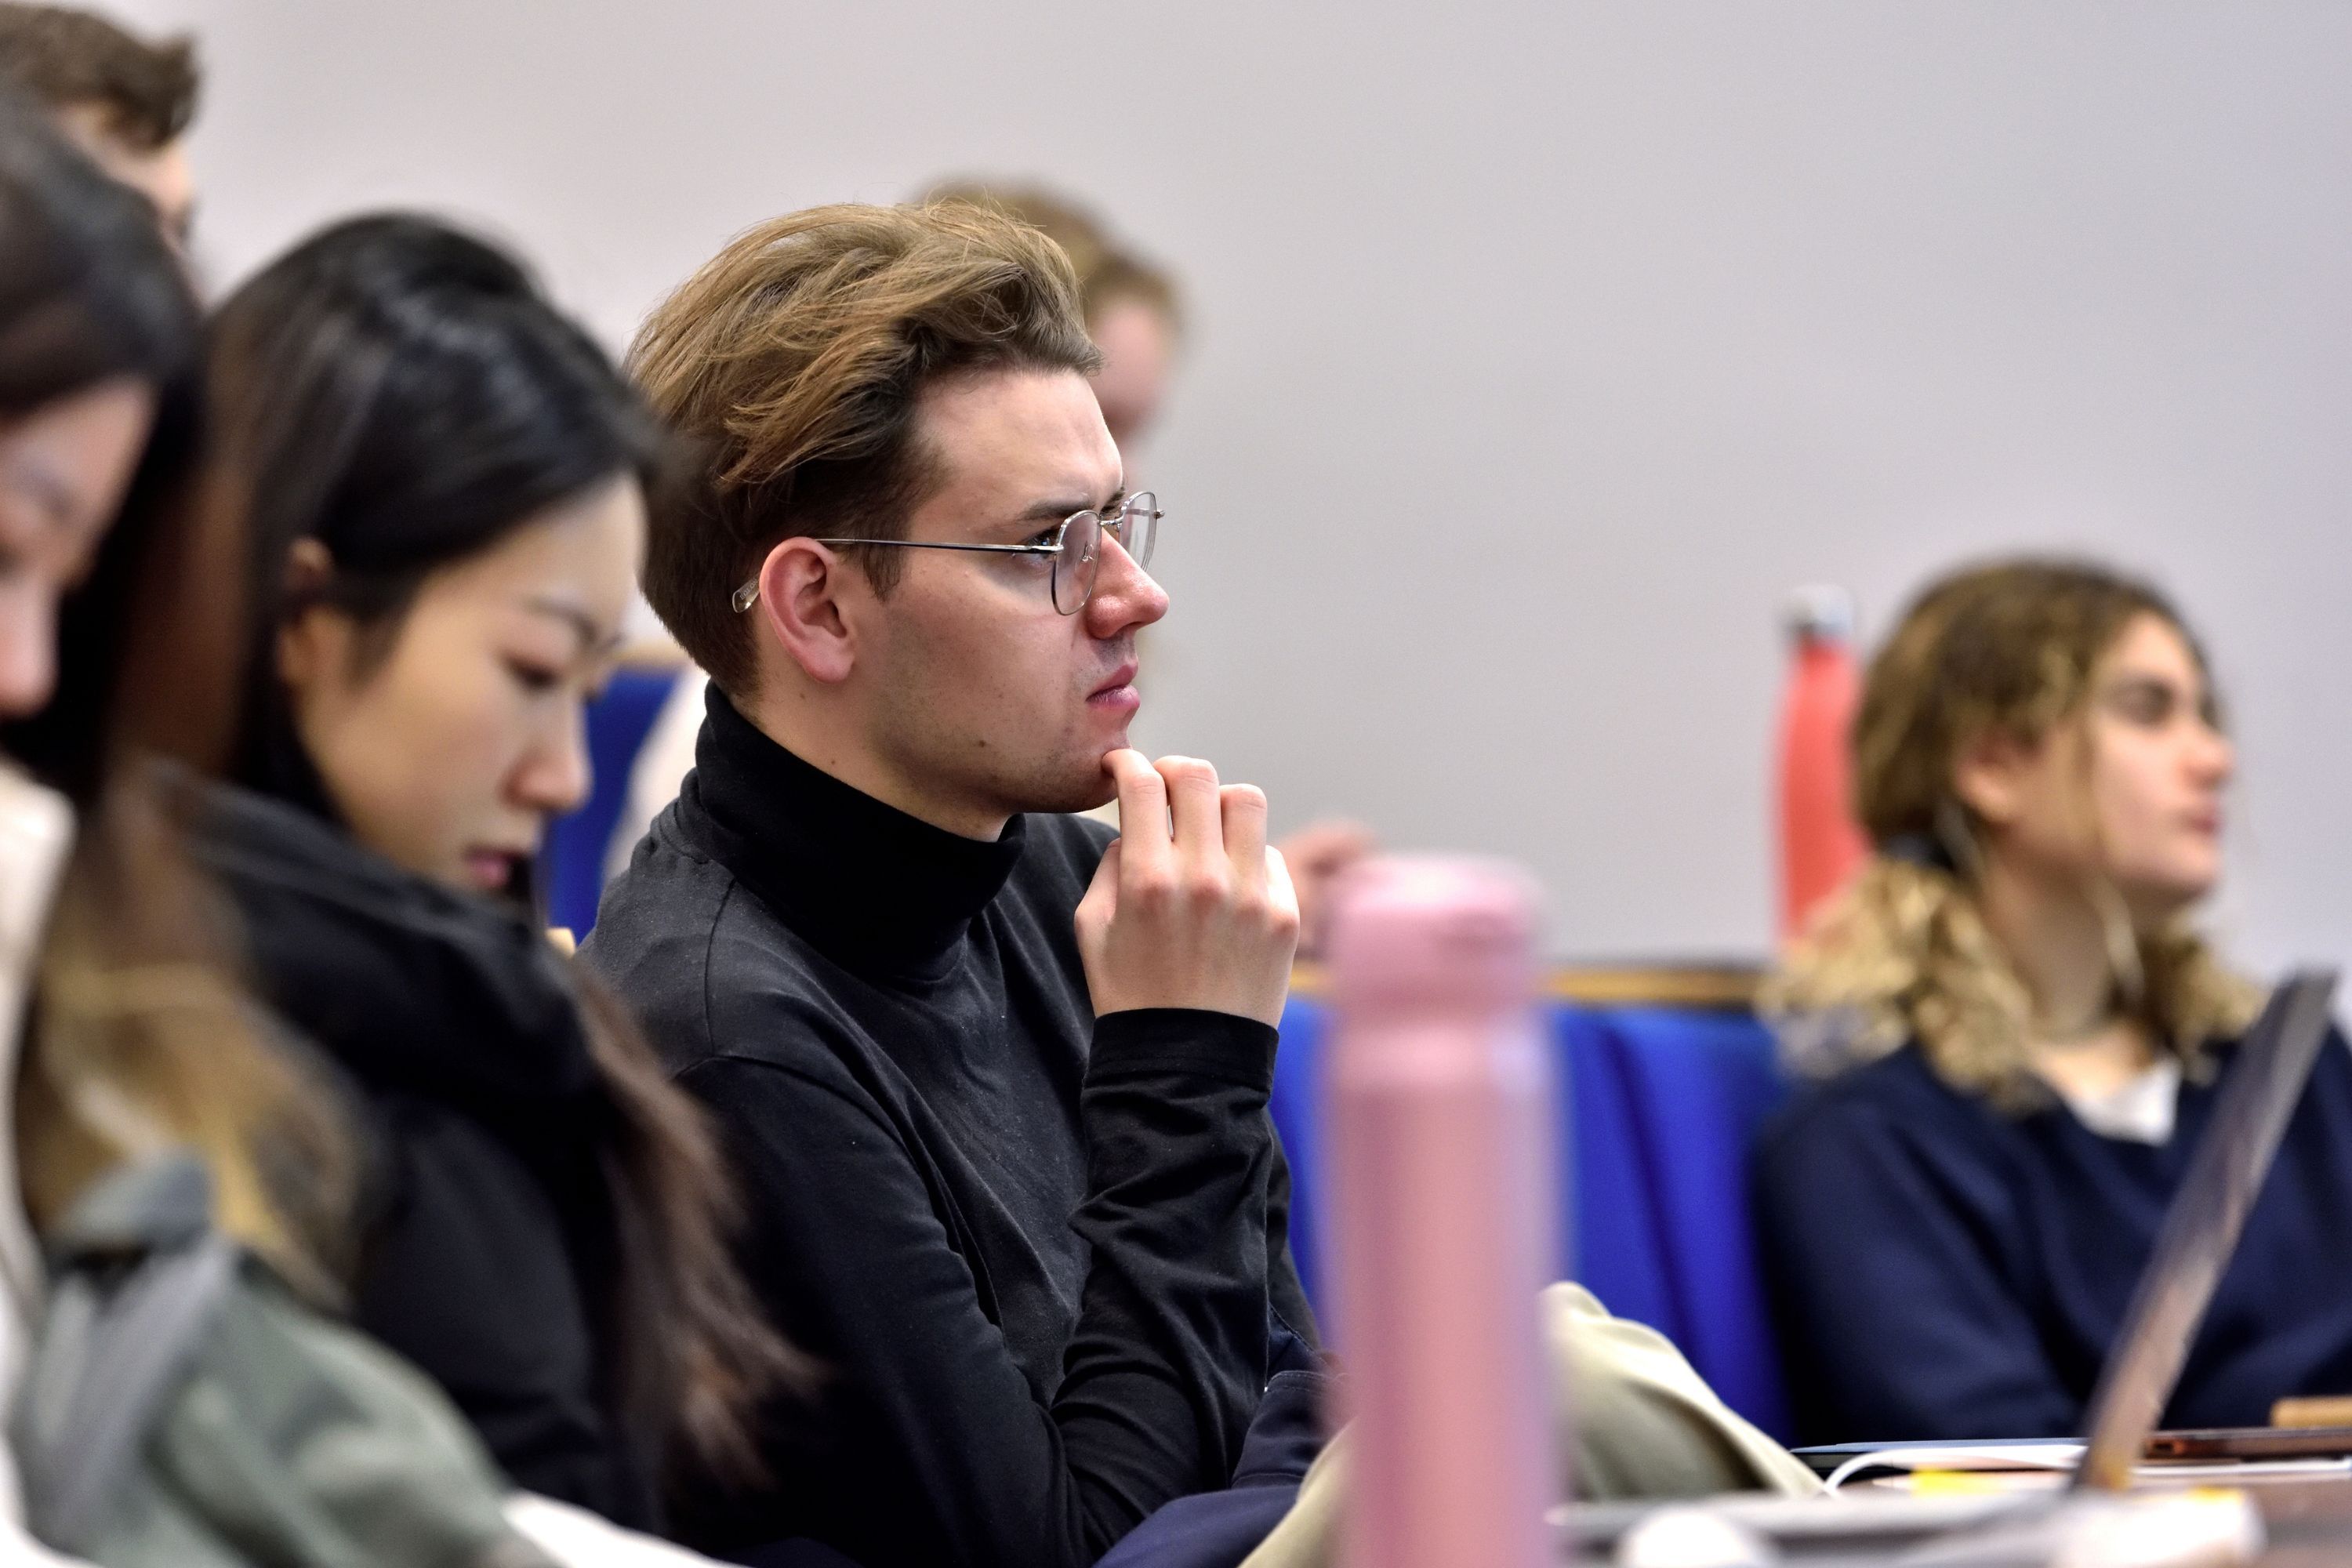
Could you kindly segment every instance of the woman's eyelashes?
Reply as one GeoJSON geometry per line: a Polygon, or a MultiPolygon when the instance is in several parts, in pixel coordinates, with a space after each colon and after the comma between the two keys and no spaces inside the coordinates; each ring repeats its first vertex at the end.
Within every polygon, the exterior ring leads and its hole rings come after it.
{"type": "Polygon", "coordinates": [[[568,688],[574,689],[583,701],[593,702],[603,696],[613,677],[614,659],[608,653],[595,652],[565,658],[551,658],[544,655],[508,654],[504,660],[508,671],[520,689],[531,697],[553,695],[568,688]]]}
{"type": "Polygon", "coordinates": [[[540,661],[510,657],[506,661],[509,673],[523,691],[534,697],[552,693],[562,685],[569,671],[562,666],[540,661]]]}

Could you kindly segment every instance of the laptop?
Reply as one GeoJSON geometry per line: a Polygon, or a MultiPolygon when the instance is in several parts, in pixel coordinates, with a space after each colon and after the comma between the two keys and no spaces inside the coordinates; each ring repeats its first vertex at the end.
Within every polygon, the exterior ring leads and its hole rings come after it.
{"type": "Polygon", "coordinates": [[[2136,1291],[2117,1348],[2109,1356],[2087,1409],[2085,1451],[2073,1480],[2074,1489],[2126,1489],[2172,1393],[2216,1287],[2230,1261],[2326,1036],[2336,977],[2333,971],[2294,974],[2275,991],[2246,1041],[2162,1227],[2136,1291]]]}
{"type": "MultiPolygon", "coordinates": [[[[2106,1360],[2087,1410],[2085,1438],[2066,1489],[2074,1493],[2127,1489],[2175,1385],[2216,1287],[2231,1258],[2326,1037],[2337,974],[2331,970],[2295,973],[2275,989],[2245,1038],[2145,1267],[2116,1347],[2106,1360]]],[[[1886,1510],[1887,1499],[1871,1502],[1869,1532],[1885,1545],[1888,1531],[1916,1540],[1960,1525],[2011,1517],[2020,1509],[2053,1506],[2055,1499],[2023,1496],[1937,1500],[1927,1509],[1886,1510]],[[1909,1531],[1896,1515],[1916,1513],[1909,1531]]],[[[1730,1510],[1748,1527],[1790,1544],[1851,1538],[1859,1520],[1806,1521],[1824,1510],[1822,1500],[1756,1499],[1730,1510]]],[[[1649,1509],[1614,1505],[1568,1510],[1568,1533],[1581,1549],[1604,1548],[1649,1509]]],[[[2012,1445],[1859,1444],[1803,1451],[1810,1460],[1962,1447],[1976,1451],[2013,1446],[2021,1460],[2045,1443],[2012,1445]]]]}

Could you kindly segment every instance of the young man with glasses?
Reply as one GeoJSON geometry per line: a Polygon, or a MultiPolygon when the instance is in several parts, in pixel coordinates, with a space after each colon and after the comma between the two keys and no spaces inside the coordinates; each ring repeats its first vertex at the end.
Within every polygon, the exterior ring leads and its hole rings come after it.
{"type": "Polygon", "coordinates": [[[654,521],[644,574],[648,600],[713,682],[695,772],[607,894],[586,953],[637,1007],[673,1068],[722,1127],[743,1189],[745,1264],[780,1327],[835,1371],[818,1395],[772,1413],[764,1483],[698,1487],[685,1517],[698,1543],[723,1551],[811,1536],[866,1564],[1089,1564],[1161,1502],[1226,1485],[1270,1374],[1313,1334],[1285,1241],[1287,1176],[1264,1110],[1297,919],[1286,872],[1265,847],[1265,800],[1188,758],[1150,763],[1128,747],[1139,631],[1168,609],[1146,567],[1162,515],[1153,496],[1129,493],[1087,375],[1095,362],[1066,259],[1035,230],[978,206],[817,208],[740,237],[653,315],[632,354],[635,374],[698,458],[691,496],[654,521]],[[1124,837],[1068,815],[1118,799],[1124,837]]]}

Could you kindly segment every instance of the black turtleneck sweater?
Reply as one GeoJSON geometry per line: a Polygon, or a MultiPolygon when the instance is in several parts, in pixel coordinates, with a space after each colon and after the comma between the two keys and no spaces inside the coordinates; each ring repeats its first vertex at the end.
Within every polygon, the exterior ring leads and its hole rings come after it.
{"type": "Polygon", "coordinates": [[[1110,834],[1075,817],[1017,816],[993,843],[933,828],[820,772],[760,734],[713,687],[695,771],[605,896],[585,955],[630,998],[679,1079],[718,1119],[746,1190],[746,1269],[780,1328],[835,1369],[821,1396],[772,1412],[765,1443],[772,1479],[754,1494],[706,1492],[679,1521],[704,1548],[728,1552],[789,1536],[818,1538],[869,1568],[1087,1565],[1161,1502],[1226,1483],[1264,1388],[1275,1320],[1312,1333],[1286,1242],[1287,1177],[1265,1113],[1276,1032],[1255,1020],[1182,1009],[1092,1015],[1072,918],[1110,834]]]}

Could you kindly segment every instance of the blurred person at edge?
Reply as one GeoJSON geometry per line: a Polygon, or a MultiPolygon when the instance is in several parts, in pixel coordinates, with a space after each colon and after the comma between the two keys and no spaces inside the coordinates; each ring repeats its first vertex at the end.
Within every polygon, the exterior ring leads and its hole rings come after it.
{"type": "Polygon", "coordinates": [[[370,1179],[360,1194],[352,1320],[440,1383],[516,1484],[635,1529],[660,1530],[664,1479],[703,1464],[742,1469],[745,1408],[799,1368],[759,1321],[724,1242],[725,1173],[698,1111],[665,1078],[623,1008],[546,942],[530,899],[529,870],[545,825],[588,789],[582,710],[608,668],[665,459],[658,431],[608,360],[503,251],[428,219],[383,215],[330,226],[266,267],[221,305],[209,329],[210,472],[245,506],[250,603],[233,785],[207,789],[194,812],[193,853],[236,906],[257,991],[337,1074],[370,1179]]]}
{"type": "Polygon", "coordinates": [[[1132,469],[1142,440],[1156,423],[1167,392],[1184,327],[1180,295],[1168,273],[1119,243],[1094,216],[1066,198],[1036,187],[955,180],[927,192],[927,201],[958,201],[991,207],[1038,229],[1062,247],[1078,280],[1080,304],[1087,331],[1101,354],[1101,365],[1088,377],[1112,439],[1132,469]]]}
{"type": "MultiPolygon", "coordinates": [[[[959,180],[937,186],[926,199],[983,205],[1037,228],[1062,247],[1077,279],[1086,328],[1102,358],[1088,378],[1110,435],[1127,463],[1131,488],[1148,488],[1138,473],[1137,457],[1164,403],[1185,328],[1181,295],[1171,275],[1119,241],[1090,212],[1066,198],[1034,186],[959,180]]],[[[607,874],[616,874],[690,767],[704,708],[704,679],[690,672],[667,700],[632,770],[629,799],[610,845],[607,874]]],[[[1313,821],[1278,841],[1300,905],[1300,954],[1310,957],[1320,951],[1329,889],[1339,874],[1371,850],[1373,838],[1362,826],[1344,821],[1313,821]]]]}
{"type": "MultiPolygon", "coordinates": [[[[1872,661],[1853,732],[1856,805],[1874,853],[1849,890],[1822,912],[1768,994],[1795,1068],[1821,1078],[1769,1127],[1758,1148],[1759,1219],[1801,1436],[1823,1441],[2057,1436],[2075,1434],[2155,1237],[2206,1125],[2260,993],[2226,970],[2187,918],[2221,875],[2222,794],[2234,768],[2204,652],[2176,607],[2146,583],[2095,563],[2029,558],[1960,570],[1926,589],[1872,661]]],[[[2322,1260],[2352,1232],[2352,1059],[2339,1039],[2320,1058],[2163,1417],[2173,1427],[2263,1426],[2279,1396],[2352,1392],[2352,1306],[2322,1260]]]]}
{"type": "Polygon", "coordinates": [[[142,39],[94,12],[70,7],[12,3],[0,3],[0,76],[45,106],[61,130],[110,175],[144,195],[170,239],[184,250],[193,226],[195,197],[184,141],[197,107],[200,76],[192,38],[181,37],[152,42],[142,39]]]}
{"type": "MultiPolygon", "coordinates": [[[[36,980],[106,979],[118,971],[208,966],[184,866],[125,764],[151,751],[218,763],[233,686],[234,551],[205,551],[184,501],[197,454],[198,316],[183,272],[142,199],[101,174],[13,89],[0,93],[0,1093],[8,1102],[0,1117],[0,1404],[11,1408],[47,1281],[36,1237],[124,1152],[80,1121],[73,1088],[103,1079],[116,1107],[132,1106],[207,1157],[226,1231],[269,1257],[289,1259],[289,1229],[262,1193],[253,1142],[267,1129],[287,1148],[323,1151],[300,1089],[230,1012],[120,1008],[93,1024],[68,995],[44,994],[37,1032],[23,1037],[36,980]],[[95,1039],[106,1055],[76,1054],[95,1039]]],[[[24,1535],[14,1457],[0,1445],[0,1557],[11,1563],[55,1560],[24,1535]]]]}

